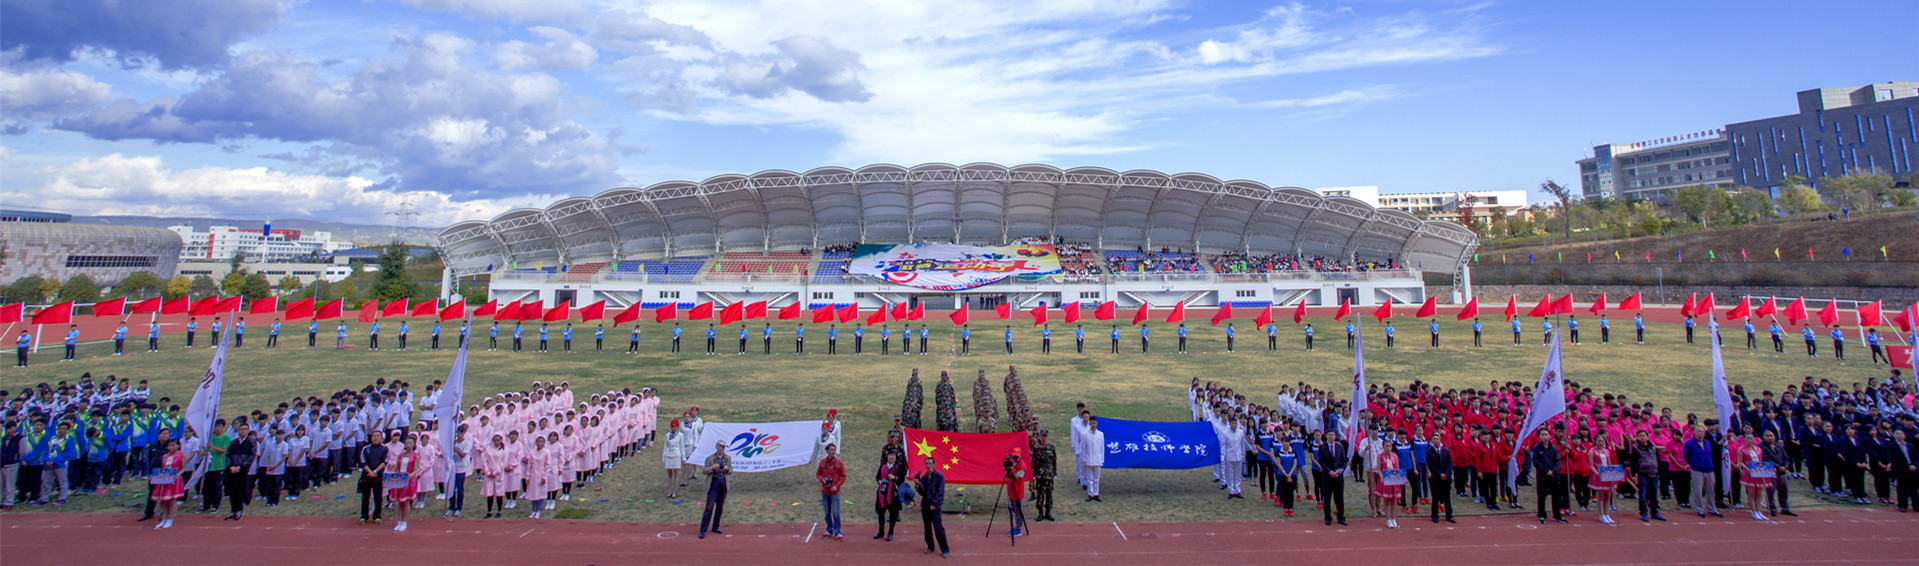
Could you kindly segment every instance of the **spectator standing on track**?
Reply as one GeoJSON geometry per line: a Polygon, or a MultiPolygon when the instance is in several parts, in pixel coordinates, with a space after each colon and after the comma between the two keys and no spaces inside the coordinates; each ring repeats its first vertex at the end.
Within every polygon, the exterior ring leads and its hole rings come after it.
{"type": "Polygon", "coordinates": [[[900,452],[888,451],[884,453],[882,464],[876,473],[875,479],[877,486],[875,504],[875,510],[878,516],[878,531],[873,538],[891,541],[899,519],[899,514],[903,507],[900,497],[900,488],[907,479],[907,468],[904,462],[900,460],[900,452]]]}
{"type": "Polygon", "coordinates": [[[915,478],[921,503],[920,510],[923,528],[923,537],[926,544],[925,553],[934,553],[936,546],[942,557],[950,557],[950,551],[941,514],[944,497],[945,478],[938,470],[933,457],[924,458],[924,472],[915,478]]]}
{"type": "Polygon", "coordinates": [[[826,527],[826,534],[839,541],[845,540],[841,528],[841,502],[840,491],[847,477],[844,465],[837,455],[837,444],[827,444],[825,457],[820,460],[816,470],[816,477],[821,485],[821,499],[826,527]]]}
{"type": "Polygon", "coordinates": [[[709,530],[715,534],[724,534],[720,529],[723,512],[728,491],[727,475],[731,473],[731,458],[726,452],[726,442],[716,442],[715,452],[705,460],[703,470],[709,479],[709,488],[703,511],[698,538],[703,539],[709,530]]]}

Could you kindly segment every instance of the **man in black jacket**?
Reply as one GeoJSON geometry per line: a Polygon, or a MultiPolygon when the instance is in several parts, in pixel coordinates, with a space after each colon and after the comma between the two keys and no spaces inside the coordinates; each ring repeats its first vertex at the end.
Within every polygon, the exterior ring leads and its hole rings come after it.
{"type": "Polygon", "coordinates": [[[944,558],[951,555],[941,515],[945,482],[943,475],[938,472],[934,459],[929,457],[923,461],[925,472],[915,478],[921,501],[921,512],[924,539],[927,546],[925,552],[929,554],[935,551],[935,545],[944,558]]]}
{"type": "Polygon", "coordinates": [[[1537,515],[1541,524],[1546,523],[1549,506],[1552,520],[1561,523],[1567,522],[1561,517],[1561,509],[1566,506],[1566,494],[1559,487],[1562,481],[1560,470],[1560,453],[1554,444],[1549,430],[1543,428],[1538,431],[1535,444],[1527,450],[1528,460],[1536,476],[1535,480],[1537,515]]]}
{"type": "Polygon", "coordinates": [[[368,442],[359,448],[357,456],[361,473],[357,486],[361,500],[360,524],[365,524],[370,518],[375,524],[379,524],[381,517],[381,510],[385,502],[383,479],[388,454],[384,445],[385,439],[383,434],[376,433],[368,438],[368,442]]]}
{"type": "Polygon", "coordinates": [[[227,452],[227,471],[225,477],[227,496],[230,502],[230,515],[224,520],[240,520],[243,516],[244,509],[250,498],[250,480],[249,471],[253,464],[257,453],[258,441],[249,424],[242,422],[237,425],[235,439],[229,446],[227,452]]]}
{"type": "Polygon", "coordinates": [[[1640,518],[1644,522],[1651,520],[1666,521],[1659,513],[1661,466],[1660,447],[1652,442],[1648,431],[1642,430],[1636,433],[1635,441],[1628,451],[1624,460],[1625,464],[1630,467],[1638,482],[1635,487],[1640,518]]]}
{"type": "Polygon", "coordinates": [[[1892,475],[1897,484],[1897,507],[1903,513],[1911,509],[1919,509],[1919,451],[1903,428],[1894,428],[1892,434],[1893,441],[1890,446],[1889,459],[1892,475]]]}
{"type": "Polygon", "coordinates": [[[1452,490],[1451,479],[1453,473],[1452,455],[1450,449],[1443,445],[1443,434],[1434,434],[1430,440],[1430,445],[1426,454],[1426,477],[1430,485],[1431,519],[1433,523],[1438,523],[1441,506],[1445,508],[1445,518],[1448,523],[1454,523],[1453,508],[1451,501],[1452,490]]]}
{"type": "MultiPolygon", "coordinates": [[[[1763,443],[1761,444],[1762,456],[1764,460],[1774,465],[1774,473],[1768,493],[1766,503],[1769,513],[1774,515],[1797,516],[1791,510],[1789,499],[1788,480],[1790,460],[1785,443],[1781,441],[1776,431],[1768,430],[1762,434],[1763,443]]],[[[1755,510],[1761,502],[1754,501],[1751,504],[1755,510]]]]}
{"type": "Polygon", "coordinates": [[[1314,455],[1314,483],[1319,492],[1319,499],[1323,504],[1325,524],[1330,526],[1336,517],[1341,525],[1347,525],[1344,515],[1344,476],[1350,464],[1350,457],[1347,444],[1334,433],[1329,432],[1327,441],[1318,448],[1314,455]]]}

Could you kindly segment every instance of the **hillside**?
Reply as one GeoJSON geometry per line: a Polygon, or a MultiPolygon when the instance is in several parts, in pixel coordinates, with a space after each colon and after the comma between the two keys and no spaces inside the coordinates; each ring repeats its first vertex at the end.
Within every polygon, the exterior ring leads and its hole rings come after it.
{"type": "MultiPolygon", "coordinates": [[[[415,227],[404,229],[392,226],[356,224],[292,218],[272,220],[275,228],[331,232],[335,239],[363,244],[378,244],[398,240],[409,244],[428,245],[434,242],[441,227],[415,227]]],[[[256,229],[263,221],[259,219],[233,219],[201,217],[105,216],[85,216],[75,215],[72,222],[87,224],[102,224],[164,228],[182,224],[198,226],[229,225],[256,229]]]]}
{"type": "Polygon", "coordinates": [[[1880,260],[1879,246],[1887,246],[1887,260],[1919,262],[1919,211],[1906,211],[1855,217],[1850,220],[1826,220],[1824,216],[1805,216],[1764,224],[1694,231],[1669,235],[1592,242],[1546,243],[1505,246],[1492,243],[1481,249],[1479,264],[1499,263],[1503,253],[1510,262],[1519,262],[1530,252],[1541,262],[1563,252],[1567,263],[1583,262],[1587,253],[1591,253],[1595,261],[1604,258],[1611,260],[1616,250],[1623,259],[1644,262],[1649,251],[1654,261],[1672,262],[1682,250],[1685,262],[1708,261],[1708,251],[1713,251],[1719,261],[1738,261],[1741,249],[1746,250],[1752,261],[1773,261],[1773,249],[1778,248],[1784,261],[1806,261],[1808,248],[1813,249],[1815,261],[1843,260],[1841,249],[1851,247],[1854,260],[1880,260]]]}

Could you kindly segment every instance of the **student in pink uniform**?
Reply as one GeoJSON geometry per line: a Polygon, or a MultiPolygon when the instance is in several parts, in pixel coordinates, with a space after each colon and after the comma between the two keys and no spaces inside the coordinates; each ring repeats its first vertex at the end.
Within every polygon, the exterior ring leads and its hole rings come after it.
{"type": "Polygon", "coordinates": [[[541,510],[547,498],[547,477],[546,468],[552,456],[552,451],[548,449],[546,437],[534,436],[527,474],[526,498],[530,501],[531,511],[528,518],[537,519],[541,518],[541,510]]]}
{"type": "Polygon", "coordinates": [[[505,505],[505,460],[503,456],[506,450],[504,436],[497,434],[492,434],[490,443],[474,453],[474,464],[481,472],[481,493],[486,502],[486,512],[482,519],[498,518],[505,505]]]}
{"type": "Polygon", "coordinates": [[[574,477],[574,483],[579,484],[590,483],[591,473],[596,467],[596,463],[592,462],[592,453],[593,447],[591,418],[582,416],[579,421],[579,429],[569,450],[571,458],[567,467],[574,477]]]}
{"type": "Polygon", "coordinates": [[[1744,433],[1737,438],[1736,449],[1729,451],[1741,473],[1739,480],[1746,492],[1746,502],[1750,506],[1752,518],[1757,521],[1771,520],[1759,511],[1760,503],[1764,501],[1765,490],[1773,486],[1773,478],[1753,478],[1750,468],[1754,463],[1765,463],[1764,450],[1757,437],[1753,435],[1755,428],[1751,425],[1744,425],[1744,433]]]}
{"type": "MultiPolygon", "coordinates": [[[[415,500],[414,509],[425,509],[425,494],[438,492],[437,483],[443,480],[439,444],[430,421],[421,421],[422,429],[415,437],[421,462],[418,485],[418,495],[415,500]]],[[[445,499],[442,494],[439,499],[445,499]]]]}
{"type": "Polygon", "coordinates": [[[1609,525],[1616,524],[1610,516],[1613,502],[1613,496],[1618,482],[1601,480],[1604,467],[1618,464],[1614,458],[1614,450],[1611,440],[1602,438],[1598,443],[1590,447],[1585,455],[1588,461],[1591,472],[1588,483],[1590,490],[1595,494],[1600,522],[1609,525]]]}
{"type": "Polygon", "coordinates": [[[407,481],[404,486],[388,488],[388,500],[393,503],[399,515],[399,520],[393,532],[405,532],[412,503],[417,497],[420,463],[417,438],[413,436],[405,436],[400,454],[392,459],[393,464],[387,468],[387,473],[404,473],[407,481]]]}
{"type": "Polygon", "coordinates": [[[165,447],[166,453],[157,467],[174,469],[174,482],[167,484],[153,485],[151,499],[160,503],[159,520],[154,529],[165,529],[171,527],[178,501],[185,496],[185,475],[184,471],[185,455],[181,450],[179,439],[168,439],[165,447]]]}
{"type": "Polygon", "coordinates": [[[507,433],[503,455],[505,462],[503,469],[505,496],[503,508],[509,509],[517,507],[517,502],[523,490],[527,458],[525,448],[520,439],[520,431],[512,430],[507,433]]]}
{"type": "MultiPolygon", "coordinates": [[[[1400,497],[1403,486],[1389,486],[1377,475],[1372,483],[1372,492],[1382,508],[1387,519],[1387,526],[1394,529],[1398,528],[1396,519],[1401,503],[1400,497]]],[[[1377,470],[1399,469],[1396,452],[1389,450],[1380,453],[1377,457],[1377,470]]]]}
{"type": "Polygon", "coordinates": [[[548,493],[548,499],[557,503],[563,495],[564,480],[569,476],[564,465],[566,458],[559,434],[554,431],[549,431],[547,437],[549,452],[545,470],[548,493]]]}

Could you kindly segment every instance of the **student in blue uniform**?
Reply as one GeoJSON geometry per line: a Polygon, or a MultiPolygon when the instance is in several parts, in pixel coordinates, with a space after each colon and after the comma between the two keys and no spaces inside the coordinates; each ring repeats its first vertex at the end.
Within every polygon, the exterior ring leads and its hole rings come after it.
{"type": "Polygon", "coordinates": [[[1580,342],[1578,324],[1576,315],[1568,316],[1567,329],[1569,333],[1570,343],[1575,344],[1579,344],[1580,342]]]}
{"type": "Polygon", "coordinates": [[[1686,341],[1689,344],[1693,343],[1693,335],[1695,326],[1694,317],[1692,316],[1686,316],[1684,322],[1686,341]]]}
{"type": "Polygon", "coordinates": [[[571,346],[571,342],[573,334],[573,329],[569,321],[562,330],[562,352],[568,354],[572,353],[571,346]]]}
{"type": "Polygon", "coordinates": [[[736,355],[742,355],[746,354],[747,343],[750,332],[748,328],[744,323],[739,329],[738,342],[738,350],[736,355]]]}
{"type": "Polygon", "coordinates": [[[16,367],[24,368],[29,366],[29,352],[32,342],[30,334],[27,330],[22,330],[16,341],[16,348],[17,356],[16,367]]]}
{"type": "Polygon", "coordinates": [[[919,331],[919,355],[928,355],[928,341],[930,332],[924,323],[919,331]]]}
{"type": "Polygon", "coordinates": [[[1141,347],[1141,352],[1143,355],[1149,353],[1149,343],[1150,331],[1148,326],[1142,323],[1140,327],[1141,347]]]}
{"type": "Polygon", "coordinates": [[[437,351],[439,347],[440,336],[442,328],[442,323],[436,320],[430,328],[430,338],[429,351],[437,351]]]}
{"type": "Polygon", "coordinates": [[[1610,331],[1609,321],[1606,315],[1602,314],[1600,316],[1601,344],[1609,344],[1610,334],[1609,329],[1610,331]]]}
{"type": "Polygon", "coordinates": [[[1083,354],[1084,350],[1085,333],[1083,325],[1076,325],[1075,331],[1076,349],[1076,353],[1083,354]]]}
{"type": "Polygon", "coordinates": [[[880,334],[881,356],[888,355],[890,354],[890,342],[891,332],[889,327],[883,324],[880,334]]]}
{"type": "Polygon", "coordinates": [[[1234,349],[1235,328],[1230,322],[1225,330],[1226,346],[1226,353],[1233,353],[1234,349]]]}
{"type": "Polygon", "coordinates": [[[77,345],[79,334],[77,329],[77,325],[70,325],[68,330],[65,335],[64,344],[64,356],[62,361],[74,361],[76,357],[77,345]]]}
{"type": "MultiPolygon", "coordinates": [[[[605,333],[605,328],[603,324],[596,325],[594,333],[595,347],[595,352],[602,352],[605,333]]],[[[742,339],[741,353],[744,353],[744,340],[742,339]]]]}
{"type": "Polygon", "coordinates": [[[1311,324],[1307,323],[1303,329],[1306,351],[1314,351],[1313,337],[1314,335],[1314,330],[1311,324]]]}
{"type": "Polygon", "coordinates": [[[470,319],[468,320],[463,320],[459,330],[459,338],[458,347],[467,347],[470,334],[470,319]]]}
{"type": "Polygon", "coordinates": [[[317,334],[319,327],[317,320],[314,320],[309,322],[307,329],[308,343],[308,349],[311,350],[315,348],[317,343],[317,334]]]}
{"type": "Polygon", "coordinates": [[[1186,343],[1187,335],[1187,329],[1182,321],[1177,329],[1177,345],[1176,352],[1182,354],[1187,353],[1186,343]]]}
{"type": "Polygon", "coordinates": [[[513,346],[512,351],[516,353],[522,352],[524,327],[521,323],[516,321],[515,325],[512,331],[513,346]]]}
{"type": "Polygon", "coordinates": [[[961,355],[966,355],[970,354],[970,325],[963,325],[961,335],[961,355]]]}
{"type": "MultiPolygon", "coordinates": [[[[379,331],[381,326],[377,321],[369,325],[369,350],[378,350],[379,331]]],[[[218,321],[216,320],[215,324],[217,325],[218,321]]]]}
{"type": "Polygon", "coordinates": [[[1356,337],[1356,326],[1350,322],[1345,325],[1347,348],[1350,350],[1354,348],[1356,337]]]}
{"type": "Polygon", "coordinates": [[[276,348],[279,335],[283,326],[279,318],[275,318],[270,325],[267,346],[270,349],[276,348]]]}
{"type": "Polygon", "coordinates": [[[347,326],[345,322],[341,322],[337,324],[335,331],[336,335],[336,350],[345,348],[345,341],[347,333],[347,326]]]}
{"type": "Polygon", "coordinates": [[[835,324],[829,326],[829,330],[827,331],[828,343],[827,355],[836,355],[837,351],[837,326],[835,324]]]}
{"type": "Polygon", "coordinates": [[[1756,349],[1756,341],[1755,328],[1749,317],[1742,325],[1746,335],[1746,346],[1748,350],[1752,350],[1756,349]]]}
{"type": "Polygon", "coordinates": [[[804,334],[805,332],[804,323],[801,323],[796,329],[795,354],[804,354],[804,334]]]}
{"type": "Polygon", "coordinates": [[[211,347],[217,348],[221,343],[220,338],[220,334],[223,328],[223,323],[221,319],[216,317],[210,326],[211,347]]]}
{"type": "Polygon", "coordinates": [[[150,322],[147,335],[148,347],[148,353],[159,351],[158,339],[160,326],[157,320],[150,322]]]}
{"type": "Polygon", "coordinates": [[[1274,501],[1283,508],[1285,518],[1294,516],[1294,502],[1298,488],[1300,456],[1291,442],[1283,440],[1274,444],[1275,451],[1270,454],[1273,464],[1273,475],[1275,486],[1274,501]]]}
{"type": "Polygon", "coordinates": [[[854,342],[854,355],[861,355],[863,352],[863,346],[864,326],[856,326],[853,328],[854,342]]]}
{"type": "Polygon", "coordinates": [[[1050,354],[1050,335],[1051,337],[1050,325],[1043,327],[1041,334],[1041,347],[1040,349],[1042,354],[1050,354]]]}
{"type": "Polygon", "coordinates": [[[124,320],[117,325],[114,334],[114,351],[113,356],[119,356],[123,354],[124,343],[127,331],[127,327],[124,320]]]}
{"type": "Polygon", "coordinates": [[[630,333],[629,344],[626,354],[637,354],[642,332],[640,326],[636,323],[631,329],[630,333]]]}
{"type": "Polygon", "coordinates": [[[1769,323],[1768,329],[1772,343],[1776,353],[1783,353],[1783,338],[1782,336],[1783,330],[1776,319],[1772,319],[1769,323]]]}
{"type": "Polygon", "coordinates": [[[500,334],[500,329],[497,322],[492,322],[489,327],[489,345],[487,349],[489,351],[497,351],[497,341],[500,334]]]}
{"type": "Polygon", "coordinates": [[[1479,319],[1475,318],[1471,326],[1473,333],[1473,343],[1474,347],[1483,347],[1481,341],[1483,330],[1483,325],[1479,319]]]}
{"type": "Polygon", "coordinates": [[[681,337],[683,330],[677,321],[671,332],[672,336],[670,352],[677,354],[681,353],[681,337]]]}
{"type": "Polygon", "coordinates": [[[1429,321],[1430,347],[1435,348],[1439,348],[1439,327],[1435,319],[1429,321]]]}
{"type": "Polygon", "coordinates": [[[1511,330],[1513,337],[1513,346],[1521,346],[1522,323],[1519,319],[1515,318],[1510,321],[1511,330]]]}
{"type": "Polygon", "coordinates": [[[1844,334],[1842,329],[1837,325],[1833,325],[1830,334],[1833,345],[1834,359],[1844,361],[1844,356],[1843,350],[1844,344],[1844,334]]]}
{"type": "Polygon", "coordinates": [[[234,326],[234,346],[237,348],[243,347],[245,329],[246,325],[244,317],[239,317],[234,326]]]}
{"type": "Polygon", "coordinates": [[[1877,333],[1876,329],[1868,329],[1866,337],[1866,341],[1870,350],[1873,363],[1877,366],[1883,358],[1890,365],[1890,359],[1885,355],[1881,345],[1881,338],[1877,333]]]}
{"type": "Polygon", "coordinates": [[[543,323],[538,330],[539,338],[537,353],[546,353],[548,349],[548,342],[551,330],[549,324],[543,323]]]}
{"type": "Polygon", "coordinates": [[[1277,332],[1278,328],[1276,324],[1268,323],[1266,326],[1268,352],[1277,352],[1277,332]]]}
{"type": "Polygon", "coordinates": [[[398,351],[407,351],[407,343],[410,330],[410,324],[403,320],[398,327],[398,351]]]}
{"type": "Polygon", "coordinates": [[[196,317],[191,317],[186,325],[186,339],[185,348],[190,349],[194,347],[195,338],[199,324],[196,317]]]}
{"type": "Polygon", "coordinates": [[[716,342],[717,330],[713,324],[709,324],[709,328],[705,330],[706,348],[705,355],[716,355],[716,342]]]}
{"type": "Polygon", "coordinates": [[[1550,344],[1553,326],[1550,319],[1542,319],[1542,344],[1550,344]]]}
{"type": "Polygon", "coordinates": [[[1119,354],[1119,342],[1120,334],[1115,323],[1115,325],[1111,326],[1109,331],[1110,337],[1110,354],[1119,354]]]}
{"type": "Polygon", "coordinates": [[[762,331],[763,349],[763,355],[770,355],[770,350],[773,331],[769,323],[766,323],[763,327],[762,331]]]}
{"type": "Polygon", "coordinates": [[[1006,326],[1004,333],[1004,344],[1006,352],[1009,355],[1013,354],[1013,333],[1009,326],[1006,326]]]}
{"type": "Polygon", "coordinates": [[[1635,333],[1635,339],[1637,344],[1644,344],[1644,334],[1645,326],[1642,315],[1636,313],[1634,317],[1635,333]]]}
{"type": "Polygon", "coordinates": [[[1384,327],[1384,331],[1386,339],[1386,348],[1391,349],[1395,348],[1395,328],[1390,319],[1385,321],[1384,327]]]}

